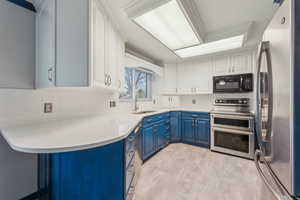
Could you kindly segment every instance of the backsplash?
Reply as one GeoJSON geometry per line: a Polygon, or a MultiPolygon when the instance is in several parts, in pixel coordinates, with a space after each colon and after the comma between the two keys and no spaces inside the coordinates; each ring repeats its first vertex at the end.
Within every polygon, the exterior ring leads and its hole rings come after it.
{"type": "Polygon", "coordinates": [[[79,89],[75,88],[67,89],[62,89],[51,89],[29,90],[14,90],[4,89],[0,90],[0,127],[28,121],[46,119],[55,119],[72,117],[89,115],[100,114],[109,111],[109,101],[111,98],[110,94],[104,95],[95,89],[89,89],[85,88],[79,89]],[[53,103],[53,113],[44,114],[44,103],[53,103]]]}

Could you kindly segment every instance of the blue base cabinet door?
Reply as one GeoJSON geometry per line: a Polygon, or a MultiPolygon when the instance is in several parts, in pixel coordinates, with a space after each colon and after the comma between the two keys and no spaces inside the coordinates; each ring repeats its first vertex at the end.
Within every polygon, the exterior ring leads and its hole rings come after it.
{"type": "Polygon", "coordinates": [[[192,119],[183,119],[182,122],[182,141],[188,143],[194,143],[194,120],[192,119]]]}
{"type": "Polygon", "coordinates": [[[195,143],[201,145],[203,145],[209,147],[210,145],[210,121],[205,119],[198,119],[196,120],[195,121],[195,143]]]}
{"type": "Polygon", "coordinates": [[[86,150],[72,152],[51,154],[51,200],[124,200],[124,142],[122,141],[116,143],[97,148],[86,150]]]}
{"type": "Polygon", "coordinates": [[[155,127],[151,127],[153,126],[149,127],[143,128],[143,160],[147,159],[149,157],[153,154],[155,153],[156,149],[156,139],[157,139],[155,134],[155,127]]]}
{"type": "Polygon", "coordinates": [[[181,140],[181,112],[172,112],[170,118],[170,130],[171,138],[171,142],[180,142],[181,140]]]}

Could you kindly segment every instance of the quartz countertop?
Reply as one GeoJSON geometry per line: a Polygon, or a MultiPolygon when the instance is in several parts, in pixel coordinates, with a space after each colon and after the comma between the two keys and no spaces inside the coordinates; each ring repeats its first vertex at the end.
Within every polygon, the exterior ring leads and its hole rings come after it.
{"type": "Polygon", "coordinates": [[[52,153],[65,152],[88,149],[98,147],[117,142],[126,138],[136,127],[143,119],[145,117],[171,111],[173,111],[211,112],[209,110],[199,109],[177,108],[171,109],[161,109],[154,112],[143,114],[126,114],[116,115],[108,114],[99,116],[81,117],[59,120],[46,120],[36,121],[20,125],[5,127],[1,128],[1,133],[13,150],[28,153],[52,153]]]}

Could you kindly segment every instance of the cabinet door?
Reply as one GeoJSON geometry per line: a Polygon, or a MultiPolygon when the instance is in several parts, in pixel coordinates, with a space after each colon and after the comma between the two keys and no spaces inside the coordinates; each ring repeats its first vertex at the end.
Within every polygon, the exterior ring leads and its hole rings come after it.
{"type": "Polygon", "coordinates": [[[173,94],[177,92],[177,65],[175,64],[169,64],[164,67],[164,84],[163,93],[169,94],[173,94]]]}
{"type": "Polygon", "coordinates": [[[210,137],[209,139],[210,133],[210,121],[208,120],[202,119],[198,119],[196,120],[195,133],[195,143],[198,144],[209,145],[210,137]]]}
{"type": "Polygon", "coordinates": [[[156,150],[154,151],[158,151],[158,150],[163,148],[165,146],[166,140],[166,128],[164,123],[160,123],[160,124],[156,126],[156,132],[155,132],[157,139],[157,143],[156,150]]]}
{"type": "Polygon", "coordinates": [[[234,74],[248,73],[252,72],[252,65],[253,67],[252,60],[253,62],[251,53],[249,54],[243,54],[233,55],[231,58],[231,64],[233,71],[234,74]]]}
{"type": "Polygon", "coordinates": [[[81,200],[85,199],[92,200],[100,199],[111,200],[118,200],[123,199],[124,195],[124,143],[123,141],[97,148],[80,151],[76,151],[72,152],[51,154],[51,192],[51,200],[81,200]]]}
{"type": "Polygon", "coordinates": [[[143,158],[144,160],[148,158],[150,156],[155,152],[156,142],[155,136],[154,127],[143,128],[143,158]]]}
{"type": "Polygon", "coordinates": [[[104,86],[105,84],[105,21],[106,19],[102,12],[103,12],[100,7],[95,0],[91,0],[91,12],[92,17],[91,22],[91,46],[91,55],[90,55],[93,80],[91,81],[93,81],[92,85],[97,86],[104,86]]]}
{"type": "Polygon", "coordinates": [[[107,66],[107,73],[109,76],[110,81],[109,86],[113,87],[117,87],[116,73],[117,71],[117,56],[116,49],[117,51],[116,44],[116,33],[111,22],[111,21],[108,20],[107,23],[107,45],[108,45],[106,49],[107,53],[107,60],[108,62],[106,66],[107,66]]]}
{"type": "Polygon", "coordinates": [[[89,86],[89,71],[88,67],[89,63],[89,18],[90,20],[89,11],[89,1],[83,0],[57,0],[56,13],[56,25],[57,29],[56,34],[56,86],[61,87],[85,87],[89,86]]]}
{"type": "Polygon", "coordinates": [[[171,136],[171,140],[172,142],[176,142],[180,141],[181,138],[180,129],[181,126],[179,125],[181,124],[180,121],[180,115],[181,114],[177,113],[172,114],[174,113],[171,114],[170,122],[171,136]]]}
{"type": "Polygon", "coordinates": [[[56,58],[55,53],[56,55],[55,42],[56,40],[55,35],[56,30],[55,26],[56,22],[56,0],[43,0],[40,9],[36,15],[36,44],[37,48],[36,55],[37,53],[36,64],[36,88],[46,88],[55,86],[55,67],[56,58]]]}
{"type": "Polygon", "coordinates": [[[192,119],[183,119],[182,122],[182,138],[183,142],[194,143],[194,120],[192,119]]]}
{"type": "Polygon", "coordinates": [[[218,76],[219,75],[225,75],[230,74],[232,70],[230,64],[230,58],[228,57],[220,57],[218,58],[217,58],[213,61],[214,65],[214,75],[218,76]]]}
{"type": "Polygon", "coordinates": [[[125,66],[124,62],[125,54],[125,45],[123,41],[120,36],[117,36],[117,85],[118,89],[125,89],[125,66]]]}

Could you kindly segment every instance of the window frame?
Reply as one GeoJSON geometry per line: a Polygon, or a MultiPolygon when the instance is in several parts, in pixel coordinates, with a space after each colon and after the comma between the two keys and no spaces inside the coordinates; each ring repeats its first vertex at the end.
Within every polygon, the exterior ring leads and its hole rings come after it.
{"type": "Polygon", "coordinates": [[[153,74],[152,72],[137,68],[124,67],[127,68],[133,70],[133,80],[132,82],[134,83],[132,87],[132,94],[130,98],[126,98],[119,96],[119,101],[124,102],[131,102],[135,99],[136,93],[136,72],[142,72],[146,74],[146,98],[137,98],[137,101],[140,102],[149,102],[153,100],[153,80],[153,74]]]}

